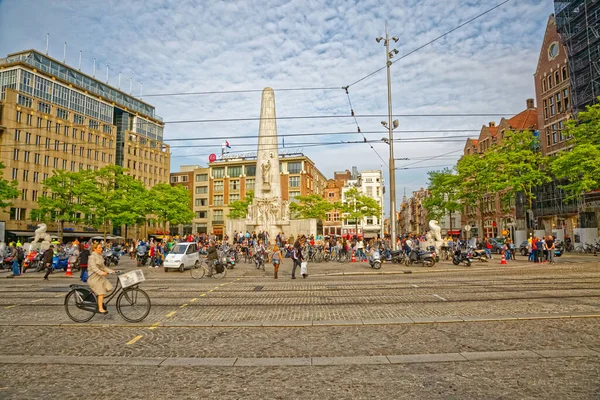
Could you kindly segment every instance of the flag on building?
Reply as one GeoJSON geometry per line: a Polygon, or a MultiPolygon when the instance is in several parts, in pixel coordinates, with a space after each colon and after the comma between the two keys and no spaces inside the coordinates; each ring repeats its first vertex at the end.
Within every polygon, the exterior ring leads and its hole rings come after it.
{"type": "Polygon", "coordinates": [[[226,141],[225,146],[230,149],[231,147],[228,141],[226,141]]]}

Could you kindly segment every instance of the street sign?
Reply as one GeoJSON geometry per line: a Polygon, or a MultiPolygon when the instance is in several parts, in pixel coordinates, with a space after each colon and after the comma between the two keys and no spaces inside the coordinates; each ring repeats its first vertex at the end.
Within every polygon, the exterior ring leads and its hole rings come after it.
{"type": "Polygon", "coordinates": [[[471,226],[469,225],[465,225],[464,229],[467,233],[468,232],[471,230],[471,226]]]}

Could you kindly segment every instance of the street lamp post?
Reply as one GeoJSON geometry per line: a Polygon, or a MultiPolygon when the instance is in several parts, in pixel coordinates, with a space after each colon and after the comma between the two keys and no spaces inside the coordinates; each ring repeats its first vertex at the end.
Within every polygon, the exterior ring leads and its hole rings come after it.
{"type": "Polygon", "coordinates": [[[391,58],[393,58],[395,54],[398,54],[398,50],[394,49],[390,51],[389,46],[390,39],[397,43],[399,39],[396,37],[389,38],[387,21],[386,26],[385,39],[381,37],[375,38],[378,43],[383,40],[386,50],[387,83],[388,99],[388,123],[381,123],[388,129],[389,137],[388,141],[389,149],[389,163],[390,197],[390,232],[392,249],[396,250],[396,211],[395,170],[395,166],[393,148],[393,129],[399,125],[398,120],[392,121],[392,106],[391,83],[390,68],[392,64],[391,58]]]}

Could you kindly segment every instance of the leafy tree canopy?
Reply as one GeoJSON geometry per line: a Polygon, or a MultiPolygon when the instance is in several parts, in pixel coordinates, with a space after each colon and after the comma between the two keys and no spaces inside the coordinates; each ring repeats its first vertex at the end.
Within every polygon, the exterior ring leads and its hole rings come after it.
{"type": "Polygon", "coordinates": [[[9,181],[2,178],[2,171],[5,167],[0,161],[0,210],[10,207],[12,204],[12,199],[16,198],[19,194],[17,187],[17,181],[9,181]]]}
{"type": "Polygon", "coordinates": [[[150,210],[156,217],[159,222],[164,224],[165,230],[167,222],[174,225],[183,224],[191,222],[194,216],[193,212],[190,208],[191,197],[187,189],[182,186],[172,186],[165,183],[154,185],[149,191],[150,203],[150,210]]]}
{"type": "Polygon", "coordinates": [[[252,202],[254,198],[254,192],[251,190],[247,191],[244,199],[235,201],[230,203],[229,206],[230,211],[229,212],[228,217],[234,219],[243,219],[247,217],[249,205],[253,203],[252,202]]]}
{"type": "Polygon", "coordinates": [[[323,220],[327,219],[327,213],[334,209],[334,205],[318,194],[312,194],[305,196],[297,196],[294,198],[298,201],[290,203],[290,212],[293,218],[302,219],[309,219],[313,218],[323,220]]]}

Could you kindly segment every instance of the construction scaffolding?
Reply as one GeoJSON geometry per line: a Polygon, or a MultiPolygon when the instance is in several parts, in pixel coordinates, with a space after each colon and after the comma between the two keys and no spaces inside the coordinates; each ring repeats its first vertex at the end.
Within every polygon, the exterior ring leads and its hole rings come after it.
{"type": "Polygon", "coordinates": [[[600,94],[600,0],[555,0],[555,19],[558,32],[568,52],[568,60],[572,97],[571,106],[574,113],[585,110],[585,106],[594,104],[600,94]]]}

